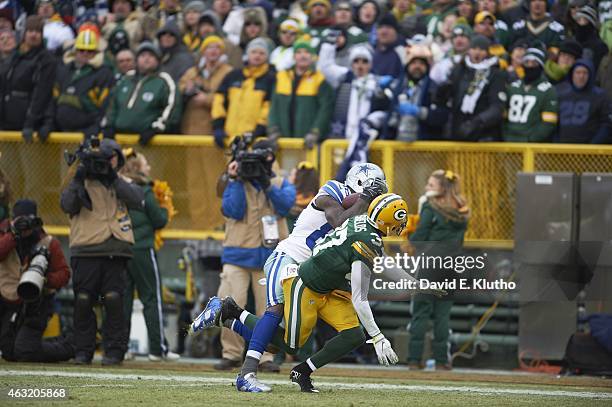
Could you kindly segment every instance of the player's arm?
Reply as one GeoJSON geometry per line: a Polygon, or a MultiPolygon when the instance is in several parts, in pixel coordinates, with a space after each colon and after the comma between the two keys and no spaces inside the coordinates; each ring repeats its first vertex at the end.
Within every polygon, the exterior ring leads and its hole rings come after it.
{"type": "Polygon", "coordinates": [[[357,260],[352,263],[351,270],[351,279],[352,301],[355,310],[361,323],[372,338],[368,343],[372,343],[375,349],[380,364],[388,365],[397,363],[398,359],[396,354],[393,350],[389,341],[384,337],[375,321],[367,298],[371,273],[370,267],[360,260],[357,260]]]}
{"type": "Polygon", "coordinates": [[[340,203],[330,196],[326,195],[321,195],[316,199],[315,204],[317,208],[324,211],[328,223],[334,228],[341,226],[349,218],[365,213],[368,210],[369,202],[359,198],[354,205],[348,209],[344,209],[340,203]]]}

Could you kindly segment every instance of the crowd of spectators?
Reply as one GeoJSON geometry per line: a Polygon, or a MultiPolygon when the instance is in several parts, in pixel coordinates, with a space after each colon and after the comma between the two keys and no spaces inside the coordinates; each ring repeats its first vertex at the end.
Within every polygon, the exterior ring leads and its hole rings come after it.
{"type": "Polygon", "coordinates": [[[347,165],[363,158],[372,139],[602,143],[611,142],[612,58],[612,0],[360,0],[306,0],[292,2],[284,0],[190,0],[6,0],[0,10],[0,129],[21,131],[25,141],[46,140],[50,132],[60,131],[96,134],[136,133],[144,146],[157,134],[211,134],[221,148],[235,135],[250,132],[257,136],[304,138],[308,149],[327,138],[347,138],[350,142],[347,165]]]}

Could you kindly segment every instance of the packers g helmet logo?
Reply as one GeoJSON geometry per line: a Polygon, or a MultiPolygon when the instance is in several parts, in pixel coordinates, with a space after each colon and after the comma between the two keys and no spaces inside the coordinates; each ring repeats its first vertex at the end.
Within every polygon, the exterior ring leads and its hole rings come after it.
{"type": "Polygon", "coordinates": [[[394,212],[394,218],[399,221],[403,221],[406,220],[407,216],[407,211],[404,209],[399,209],[394,212]]]}
{"type": "Polygon", "coordinates": [[[398,236],[406,225],[408,208],[404,199],[399,195],[391,193],[387,193],[377,197],[372,201],[368,210],[368,216],[374,223],[377,229],[386,236],[394,235],[398,236]]]}

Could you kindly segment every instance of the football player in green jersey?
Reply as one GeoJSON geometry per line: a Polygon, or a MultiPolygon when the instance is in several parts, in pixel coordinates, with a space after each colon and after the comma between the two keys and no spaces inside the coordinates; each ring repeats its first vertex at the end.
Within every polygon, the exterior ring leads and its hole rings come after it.
{"type": "MultiPolygon", "coordinates": [[[[366,338],[360,324],[364,326],[370,337],[380,363],[386,365],[397,363],[398,358],[374,320],[367,298],[374,259],[384,255],[382,236],[398,236],[405,227],[407,218],[407,203],[397,194],[383,194],[373,200],[368,210],[368,215],[360,215],[349,219],[314,248],[312,257],[298,267],[292,264],[283,270],[282,284],[285,297],[284,314],[286,329],[277,331],[272,344],[292,354],[303,345],[311,334],[319,317],[340,332],[305,362],[298,365],[291,371],[291,380],[299,384],[304,392],[316,392],[310,377],[315,370],[341,357],[363,343],[366,338]]],[[[205,310],[206,316],[205,327],[220,324],[240,334],[248,340],[257,318],[236,305],[230,297],[221,301],[217,298],[210,301],[205,310]]],[[[401,269],[386,269],[386,276],[394,280],[415,279],[401,269]]]]}

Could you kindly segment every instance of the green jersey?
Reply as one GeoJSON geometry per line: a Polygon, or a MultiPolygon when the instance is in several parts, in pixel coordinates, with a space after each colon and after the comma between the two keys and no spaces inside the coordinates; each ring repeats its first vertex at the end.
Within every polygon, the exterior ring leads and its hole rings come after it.
{"type": "Polygon", "coordinates": [[[505,141],[520,142],[543,142],[550,141],[557,124],[558,116],[558,104],[556,90],[543,76],[531,84],[527,85],[521,80],[517,80],[508,86],[505,94],[507,102],[507,117],[503,127],[503,137],[505,141]]]}
{"type": "Polygon", "coordinates": [[[313,256],[301,265],[299,269],[299,275],[304,284],[309,288],[317,292],[325,294],[337,289],[350,291],[349,283],[352,263],[356,261],[362,261],[372,269],[375,258],[383,255],[383,242],[374,224],[367,215],[359,215],[346,220],[342,225],[313,248],[313,256]]]}

